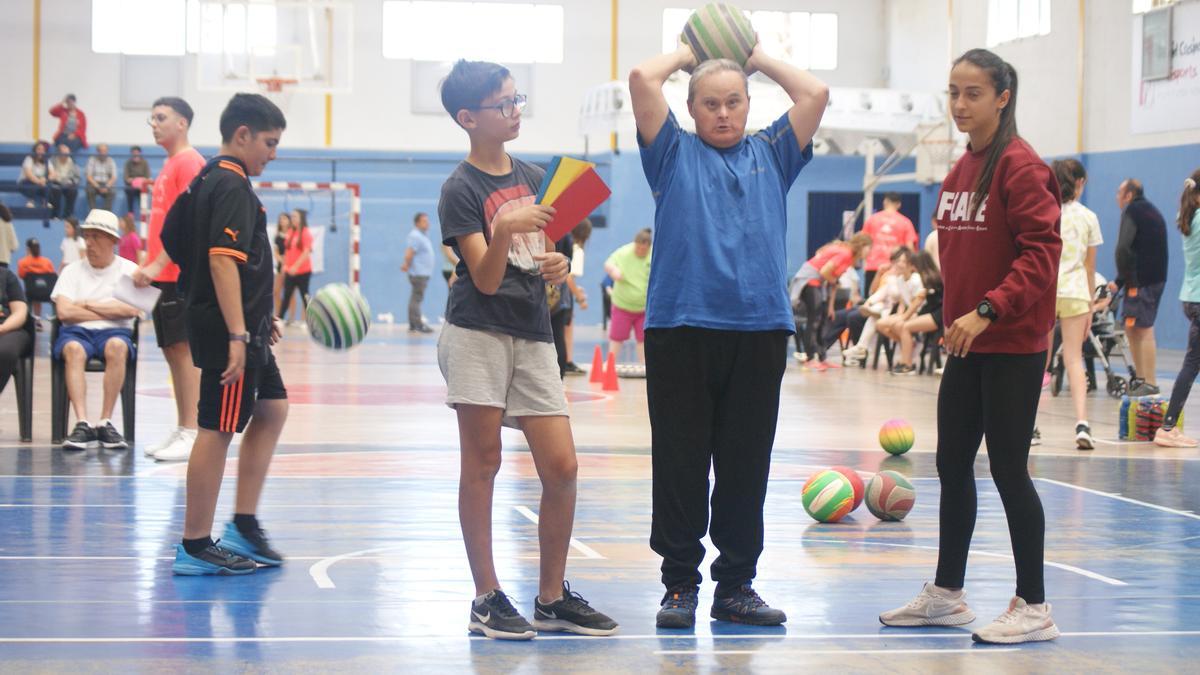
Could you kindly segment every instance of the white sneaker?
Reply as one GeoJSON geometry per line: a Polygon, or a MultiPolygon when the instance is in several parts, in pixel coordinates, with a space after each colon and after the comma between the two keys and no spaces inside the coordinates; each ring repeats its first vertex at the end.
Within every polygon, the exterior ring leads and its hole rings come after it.
{"type": "Polygon", "coordinates": [[[181,427],[175,427],[166,438],[159,442],[145,447],[144,454],[149,457],[153,457],[158,452],[171,445],[177,439],[179,434],[184,429],[181,427]]]}
{"type": "Polygon", "coordinates": [[[1169,430],[1160,427],[1156,432],[1153,439],[1154,444],[1161,447],[1194,448],[1199,445],[1196,439],[1193,439],[1186,436],[1176,427],[1169,430]]]}
{"type": "Polygon", "coordinates": [[[188,459],[197,436],[198,432],[195,430],[185,429],[181,428],[177,437],[171,444],[155,453],[153,456],[157,461],[183,461],[188,459]]]}
{"type": "Polygon", "coordinates": [[[961,590],[957,591],[946,590],[927,582],[919,595],[905,606],[879,614],[879,621],[884,625],[905,627],[920,626],[959,626],[975,620],[975,615],[965,602],[965,592],[961,590]]]}
{"type": "Polygon", "coordinates": [[[1002,614],[993,622],[973,633],[972,637],[975,642],[1005,644],[1052,640],[1060,636],[1060,632],[1051,617],[1051,607],[1049,603],[1029,605],[1021,597],[1014,597],[1007,611],[1002,614]]]}

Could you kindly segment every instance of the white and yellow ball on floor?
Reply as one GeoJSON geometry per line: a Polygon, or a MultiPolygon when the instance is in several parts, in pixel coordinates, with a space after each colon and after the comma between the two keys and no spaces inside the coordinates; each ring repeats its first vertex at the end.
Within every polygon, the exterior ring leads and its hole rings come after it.
{"type": "Polygon", "coordinates": [[[342,283],[334,283],[323,286],[312,296],[305,312],[305,320],[310,334],[314,341],[328,348],[338,350],[348,349],[362,342],[368,331],[370,324],[370,312],[369,305],[359,292],[342,283]]]}

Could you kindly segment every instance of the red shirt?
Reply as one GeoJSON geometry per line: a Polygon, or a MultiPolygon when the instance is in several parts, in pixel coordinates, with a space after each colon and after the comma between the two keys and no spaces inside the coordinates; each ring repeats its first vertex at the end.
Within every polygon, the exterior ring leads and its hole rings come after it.
{"type": "MultiPolygon", "coordinates": [[[[201,154],[193,148],[189,147],[166,160],[162,169],[154,182],[152,194],[152,205],[147,238],[147,262],[153,262],[162,251],[161,233],[166,214],[178,196],[187,188],[191,181],[205,166],[205,161],[201,154]]],[[[157,282],[177,282],[179,274],[179,268],[175,263],[171,263],[153,280],[157,282]]]]}
{"type": "Polygon", "coordinates": [[[911,249],[916,250],[918,239],[913,223],[899,211],[894,212],[885,210],[874,214],[865,222],[862,231],[872,238],[872,246],[864,262],[864,271],[877,271],[881,265],[888,262],[893,251],[901,245],[905,245],[911,249]]]}
{"type": "MultiPolygon", "coordinates": [[[[55,138],[64,133],[70,114],[66,107],[60,102],[52,107],[49,112],[53,116],[59,118],[59,127],[54,136],[55,138]]],[[[82,148],[88,148],[86,133],[86,117],[82,111],[77,106],[74,111],[76,117],[77,125],[74,132],[80,141],[82,148]]]]}
{"type": "Polygon", "coordinates": [[[299,230],[299,234],[295,228],[289,232],[285,242],[284,271],[296,275],[312,273],[312,263],[311,252],[313,240],[310,230],[306,227],[299,230]],[[291,271],[305,249],[309,251],[309,255],[299,267],[293,272],[291,271]]]}
{"type": "Polygon", "coordinates": [[[1059,187],[1052,171],[1023,139],[1011,140],[997,164],[986,201],[973,219],[967,216],[975,182],[986,161],[986,150],[968,153],[958,160],[944,181],[935,212],[944,285],[944,313],[948,324],[976,308],[986,297],[1000,317],[973,341],[972,352],[1028,354],[1048,349],[1047,337],[1055,321],[1056,283],[1061,250],[1059,187]]]}
{"type": "MultiPolygon", "coordinates": [[[[834,264],[833,277],[840,277],[854,262],[853,252],[847,243],[837,242],[825,246],[818,250],[814,256],[806,263],[821,271],[831,260],[834,264]]],[[[808,282],[808,286],[818,286],[827,281],[823,277],[808,282]]]]}

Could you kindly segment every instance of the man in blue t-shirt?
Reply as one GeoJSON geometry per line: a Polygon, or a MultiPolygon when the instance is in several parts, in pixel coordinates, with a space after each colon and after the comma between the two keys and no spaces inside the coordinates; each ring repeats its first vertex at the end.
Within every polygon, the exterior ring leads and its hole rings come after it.
{"type": "Polygon", "coordinates": [[[648,404],[652,431],[653,507],[651,546],[662,558],[662,581],[667,590],[657,616],[658,627],[694,627],[704,536],[709,520],[708,475],[715,469],[710,536],[720,555],[710,570],[717,586],[710,614],[714,619],[773,626],[787,621],[784,612],[769,607],[751,587],[763,545],[763,511],[788,337],[794,328],[786,286],[786,193],[812,155],[811,141],[828,101],[828,87],[809,73],[767,55],[756,44],[744,69],[731,60],[710,60],[698,65],[689,47],[652,58],[631,71],[629,82],[643,167],[656,203],[653,247],[657,253],[650,273],[645,324],[648,404]],[[747,75],[757,70],[780,84],[795,104],[767,129],[745,136],[749,102],[747,75]],[[661,90],[666,79],[679,69],[692,71],[687,105],[697,133],[682,131],[661,90]]]}
{"type": "Polygon", "coordinates": [[[419,212],[414,217],[414,229],[409,232],[402,271],[408,274],[412,290],[408,307],[409,333],[430,333],[434,330],[428,326],[422,318],[421,306],[426,288],[433,270],[433,246],[426,233],[430,227],[427,213],[419,212]]]}

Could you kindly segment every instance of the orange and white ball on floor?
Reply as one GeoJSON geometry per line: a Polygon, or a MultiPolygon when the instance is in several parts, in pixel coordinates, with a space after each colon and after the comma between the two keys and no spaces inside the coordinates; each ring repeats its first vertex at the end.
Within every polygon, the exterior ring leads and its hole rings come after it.
{"type": "Polygon", "coordinates": [[[910,481],[897,471],[886,470],[878,473],[867,483],[865,501],[870,512],[878,518],[885,521],[899,521],[905,518],[915,504],[915,489],[910,481]]]}

